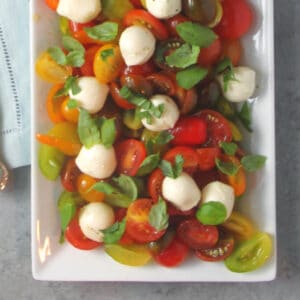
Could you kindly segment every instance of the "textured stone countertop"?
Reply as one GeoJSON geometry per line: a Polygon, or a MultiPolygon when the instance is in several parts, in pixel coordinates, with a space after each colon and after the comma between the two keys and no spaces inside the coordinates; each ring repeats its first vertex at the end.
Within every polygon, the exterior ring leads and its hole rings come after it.
{"type": "Polygon", "coordinates": [[[103,300],[114,299],[162,299],[166,300],[197,299],[224,299],[237,300],[244,299],[255,300],[259,299],[268,300],[295,300],[300,298],[300,168],[300,82],[299,78],[300,74],[300,2],[296,0],[275,0],[276,59],[276,91],[277,177],[278,254],[278,275],[275,281],[267,283],[237,284],[186,284],[106,283],[70,283],[40,282],[32,279],[31,270],[30,245],[30,171],[28,167],[15,170],[12,175],[12,183],[8,190],[0,194],[1,209],[0,214],[0,300],[20,299],[41,300],[55,299],[59,300],[70,299],[99,299],[103,300]]]}

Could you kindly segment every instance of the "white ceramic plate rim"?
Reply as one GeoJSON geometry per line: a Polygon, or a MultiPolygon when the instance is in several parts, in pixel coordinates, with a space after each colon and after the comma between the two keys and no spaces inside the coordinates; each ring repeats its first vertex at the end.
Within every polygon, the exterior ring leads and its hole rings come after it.
{"type": "MultiPolygon", "coordinates": [[[[163,268],[154,264],[139,268],[133,268],[120,265],[113,261],[106,255],[99,250],[88,252],[79,251],[67,245],[60,246],[58,242],[59,230],[57,215],[50,200],[58,194],[52,191],[59,189],[54,185],[44,180],[39,172],[37,162],[37,144],[35,140],[35,133],[50,127],[49,123],[43,119],[43,106],[40,97],[44,97],[49,86],[39,80],[36,76],[34,70],[34,63],[37,55],[41,48],[41,35],[37,36],[39,25],[36,8],[38,0],[33,0],[30,7],[31,65],[31,86],[32,90],[31,109],[32,118],[31,145],[32,149],[31,186],[31,195],[32,273],[34,278],[38,280],[69,281],[131,281],[154,282],[248,282],[269,281],[274,279],[276,275],[276,216],[275,193],[275,134],[274,63],[273,1],[252,0],[252,2],[261,6],[265,14],[262,19],[263,36],[260,41],[262,50],[256,57],[262,59],[257,63],[264,63],[264,68],[260,70],[261,80],[261,89],[263,96],[254,106],[253,113],[258,117],[254,121],[254,128],[258,119],[258,133],[255,140],[260,143],[250,142],[248,146],[253,150],[261,151],[260,145],[263,145],[264,154],[268,156],[267,166],[262,172],[258,187],[254,186],[253,191],[248,197],[255,199],[244,206],[246,210],[255,211],[254,217],[264,231],[268,232],[272,235],[274,243],[274,253],[270,261],[262,268],[251,273],[239,274],[230,272],[220,263],[200,263],[195,259],[190,259],[184,266],[174,269],[163,268]]],[[[250,49],[246,49],[246,55],[253,56],[250,49]]],[[[254,38],[248,37],[254,43],[259,41],[254,38]]],[[[44,45],[45,48],[51,45],[44,45]]]]}

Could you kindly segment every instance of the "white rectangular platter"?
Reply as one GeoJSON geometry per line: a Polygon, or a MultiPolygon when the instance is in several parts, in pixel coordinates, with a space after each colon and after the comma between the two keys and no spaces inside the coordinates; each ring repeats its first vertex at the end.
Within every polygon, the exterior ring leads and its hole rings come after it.
{"type": "Polygon", "coordinates": [[[207,263],[191,258],[180,267],[169,269],[153,264],[137,268],[123,266],[115,262],[100,249],[86,252],[73,248],[66,243],[62,245],[59,244],[60,227],[56,204],[60,189],[59,184],[52,183],[43,178],[39,171],[37,159],[38,147],[35,138],[36,132],[45,132],[51,126],[47,118],[44,105],[44,100],[50,86],[36,77],[34,70],[34,63],[39,53],[51,45],[55,45],[59,39],[56,17],[45,5],[43,0],[31,0],[31,35],[32,123],[31,145],[32,149],[32,208],[31,212],[32,238],[32,270],[34,278],[40,280],[67,281],[131,281],[154,282],[241,282],[268,281],[274,279],[276,275],[276,231],[275,190],[275,146],[274,123],[274,68],[273,21],[273,1],[251,0],[256,12],[255,26],[243,41],[245,51],[243,63],[248,65],[257,70],[258,76],[258,82],[257,97],[253,106],[253,122],[254,132],[247,140],[246,148],[254,153],[265,154],[268,158],[266,166],[262,171],[251,177],[247,194],[241,202],[241,210],[246,212],[256,223],[261,231],[268,232],[273,237],[274,245],[273,256],[264,267],[254,272],[243,274],[233,273],[226,269],[223,263],[207,263]]]}

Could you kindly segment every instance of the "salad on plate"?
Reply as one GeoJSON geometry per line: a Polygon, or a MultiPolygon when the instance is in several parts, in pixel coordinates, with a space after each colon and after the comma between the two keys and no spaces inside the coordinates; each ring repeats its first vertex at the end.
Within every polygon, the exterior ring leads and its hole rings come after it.
{"type": "Polygon", "coordinates": [[[79,250],[103,249],[114,260],[127,266],[142,266],[152,261],[165,267],[179,267],[194,254],[200,261],[213,262],[224,261],[226,267],[233,272],[248,272],[263,266],[272,254],[272,240],[269,234],[260,231],[246,215],[237,210],[247,189],[247,174],[258,170],[264,166],[267,158],[262,155],[249,153],[242,146],[244,130],[252,132],[250,100],[256,89],[256,71],[240,63],[243,52],[241,38],[249,32],[253,24],[255,12],[247,0],[130,0],[44,0],[58,16],[62,45],[53,45],[40,54],[36,62],[36,71],[40,78],[52,84],[45,102],[45,108],[53,127],[48,132],[35,134],[40,145],[38,159],[40,171],[50,181],[60,180],[63,190],[57,202],[57,209],[61,222],[61,243],[67,242],[79,250]]]}

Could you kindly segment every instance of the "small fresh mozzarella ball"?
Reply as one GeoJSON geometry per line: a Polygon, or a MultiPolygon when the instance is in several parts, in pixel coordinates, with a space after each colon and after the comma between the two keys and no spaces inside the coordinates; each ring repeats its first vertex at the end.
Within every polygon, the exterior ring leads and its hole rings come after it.
{"type": "Polygon", "coordinates": [[[159,19],[167,19],[172,17],[180,13],[182,9],[182,7],[181,0],[146,0],[146,6],[148,11],[154,16],[159,19]]]}
{"type": "Polygon", "coordinates": [[[229,218],[232,212],[235,200],[234,189],[230,186],[221,182],[217,181],[210,183],[206,185],[202,191],[202,199],[200,205],[200,206],[206,203],[212,202],[216,202],[220,203],[224,205],[226,209],[226,212],[225,221],[229,218]]]}
{"type": "Polygon", "coordinates": [[[225,92],[224,83],[224,74],[218,76],[218,81],[220,82],[223,92],[224,97],[228,100],[232,102],[241,102],[245,101],[253,95],[255,91],[256,83],[256,72],[250,68],[243,66],[233,68],[233,72],[235,79],[228,82],[227,90],[225,92]]]}
{"type": "Polygon", "coordinates": [[[155,42],[156,42],[155,38],[150,30],[142,26],[135,25],[125,29],[121,35],[119,43],[120,47],[121,53],[125,61],[126,65],[130,66],[143,64],[147,62],[151,58],[154,53],[155,49],[155,42]]]}
{"type": "Polygon", "coordinates": [[[67,18],[75,22],[82,23],[86,23],[91,21],[97,17],[100,13],[102,8],[101,5],[101,1],[99,0],[60,0],[58,4],[57,11],[58,14],[67,18]]]}
{"type": "Polygon", "coordinates": [[[107,98],[108,92],[109,94],[109,89],[108,85],[101,83],[94,77],[82,77],[78,79],[78,85],[81,90],[79,93],[74,95],[70,89],[69,94],[70,98],[78,101],[78,105],[86,110],[92,114],[96,113],[100,111],[104,105],[107,98]]]}
{"type": "Polygon", "coordinates": [[[150,100],[155,107],[157,107],[160,105],[164,105],[164,110],[160,118],[152,117],[152,121],[151,124],[148,123],[146,118],[142,120],[143,125],[149,130],[157,132],[170,129],[174,127],[179,118],[180,114],[179,110],[175,102],[169,97],[170,96],[162,95],[157,94],[159,95],[154,95],[150,100]]]}
{"type": "Polygon", "coordinates": [[[113,225],[115,220],[114,210],[108,205],[104,203],[89,203],[83,207],[80,211],[79,216],[79,225],[84,235],[88,238],[94,241],[98,242],[102,242],[104,236],[101,231],[106,229],[113,225]]]}
{"type": "Polygon", "coordinates": [[[201,192],[193,178],[183,171],[180,176],[174,179],[169,177],[165,177],[162,184],[162,192],[163,196],[166,200],[170,202],[177,208],[182,211],[186,211],[196,206],[199,202],[201,198],[201,192]]]}
{"type": "Polygon", "coordinates": [[[107,148],[101,144],[97,144],[88,149],[84,145],[81,149],[75,161],[77,166],[80,170],[82,172],[92,177],[99,179],[104,179],[110,177],[116,169],[117,163],[115,151],[113,147],[107,148]]]}

